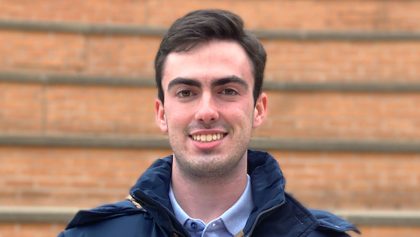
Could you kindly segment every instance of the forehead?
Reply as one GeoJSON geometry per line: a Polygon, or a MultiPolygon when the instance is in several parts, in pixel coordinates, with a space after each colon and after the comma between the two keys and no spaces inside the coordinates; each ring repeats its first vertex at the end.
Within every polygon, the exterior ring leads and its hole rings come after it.
{"type": "Polygon", "coordinates": [[[166,85],[172,80],[179,77],[200,80],[209,81],[220,78],[234,76],[241,78],[253,85],[252,64],[248,56],[242,46],[236,42],[232,41],[214,40],[212,41],[200,44],[188,51],[184,52],[172,52],[167,56],[163,72],[162,84],[166,89],[166,85]]]}

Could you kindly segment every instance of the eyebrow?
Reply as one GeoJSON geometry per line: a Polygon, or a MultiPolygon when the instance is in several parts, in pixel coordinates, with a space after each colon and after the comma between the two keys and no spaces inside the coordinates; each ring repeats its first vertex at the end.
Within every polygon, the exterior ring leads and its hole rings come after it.
{"type": "Polygon", "coordinates": [[[199,81],[191,79],[179,77],[176,78],[169,82],[168,86],[168,90],[169,90],[173,87],[177,85],[183,84],[181,85],[187,85],[197,87],[201,87],[201,83],[199,81]]]}
{"type": "Polygon", "coordinates": [[[236,76],[228,76],[230,77],[221,78],[212,82],[212,87],[220,86],[223,85],[231,83],[234,83],[239,84],[246,89],[248,89],[248,84],[242,79],[236,76]]]}
{"type": "MultiPolygon", "coordinates": [[[[242,79],[236,76],[228,76],[230,77],[219,78],[221,79],[214,80],[211,84],[212,87],[220,86],[231,83],[236,83],[241,85],[242,86],[246,89],[248,89],[248,84],[242,79]]],[[[176,78],[169,82],[168,86],[168,90],[169,90],[177,85],[185,85],[197,87],[201,87],[202,83],[196,80],[187,78],[179,77],[176,78]]]]}

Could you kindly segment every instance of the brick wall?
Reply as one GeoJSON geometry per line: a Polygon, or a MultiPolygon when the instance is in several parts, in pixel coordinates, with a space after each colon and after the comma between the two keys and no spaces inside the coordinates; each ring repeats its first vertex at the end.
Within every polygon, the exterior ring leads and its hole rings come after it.
{"type": "Polygon", "coordinates": [[[245,1],[227,0],[215,2],[210,0],[198,1],[169,0],[111,1],[92,0],[88,2],[82,0],[68,1],[60,1],[46,0],[38,2],[19,0],[1,5],[2,19],[13,19],[49,21],[72,21],[81,22],[104,23],[136,24],[167,27],[173,20],[191,10],[202,8],[219,8],[230,9],[238,13],[246,20],[246,25],[250,28],[271,29],[338,30],[358,29],[367,30],[398,30],[417,31],[420,26],[420,17],[417,13],[420,3],[416,1],[365,1],[361,0],[341,1],[325,1],[321,3],[315,0],[299,1],[285,0],[281,1],[271,0],[254,1],[250,0],[245,1]]]}
{"type": "MultiPolygon", "coordinates": [[[[287,178],[287,190],[309,206],[337,210],[419,210],[420,154],[416,149],[409,151],[399,148],[398,144],[420,144],[420,100],[419,95],[420,71],[420,41],[418,36],[420,29],[420,1],[238,1],[234,0],[214,1],[147,0],[139,1],[22,1],[0,1],[0,84],[0,206],[20,206],[91,207],[106,202],[120,200],[142,172],[157,158],[170,153],[169,149],[126,147],[113,148],[102,146],[89,147],[65,143],[60,145],[14,142],[8,137],[31,136],[39,138],[54,136],[58,138],[72,136],[94,138],[111,137],[116,139],[158,137],[162,135],[154,123],[153,103],[156,90],[150,85],[153,80],[153,59],[162,35],[155,33],[94,33],[81,29],[86,26],[110,26],[131,29],[135,26],[162,31],[175,19],[194,9],[203,8],[226,8],[243,16],[248,29],[272,34],[261,38],[268,52],[266,81],[270,83],[297,83],[303,85],[329,85],[335,83],[346,85],[361,84],[362,90],[316,89],[304,90],[267,88],[269,96],[269,116],[264,125],[254,132],[255,137],[276,140],[319,141],[321,148],[303,150],[287,148],[269,149],[277,158],[287,178]],[[377,142],[381,144],[397,144],[394,153],[383,152],[380,148],[367,151],[329,148],[326,141],[377,142]],[[384,92],[368,88],[386,84],[392,87],[384,92]],[[85,84],[79,81],[91,77],[100,78],[93,83],[85,84]],[[130,84],[130,80],[145,80],[144,86],[130,84]],[[398,85],[404,85],[410,89],[397,90],[398,85]],[[392,37],[397,32],[400,36],[392,37]]],[[[54,236],[64,224],[11,222],[0,224],[0,236],[54,236]]],[[[366,236],[418,236],[420,227],[373,226],[361,224],[366,236]]]]}
{"type": "MultiPolygon", "coordinates": [[[[286,40],[263,40],[268,56],[266,77],[268,81],[276,80],[285,81],[397,81],[405,82],[418,80],[420,72],[417,66],[420,62],[420,45],[419,41],[376,42],[364,41],[354,42],[316,41],[294,42],[286,40]]],[[[88,36],[59,33],[41,34],[43,33],[7,31],[0,32],[0,37],[11,44],[0,45],[0,54],[8,56],[0,59],[2,70],[45,70],[58,72],[129,76],[144,75],[153,76],[153,61],[159,42],[160,37],[96,36],[88,36]],[[37,58],[36,62],[32,58],[37,58]]]]}
{"type": "MultiPolygon", "coordinates": [[[[153,150],[57,148],[40,148],[0,147],[0,158],[3,164],[0,168],[0,185],[2,189],[0,197],[0,203],[12,205],[39,205],[74,206],[91,207],[103,202],[110,202],[124,198],[127,194],[128,190],[138,177],[156,158],[169,154],[169,150],[153,150]]],[[[312,207],[332,209],[403,209],[420,208],[418,188],[419,182],[420,156],[416,154],[377,154],[297,152],[270,151],[277,157],[287,179],[287,190],[312,207]]]]}
{"type": "MultiPolygon", "coordinates": [[[[0,89],[2,93],[0,105],[3,109],[0,113],[0,127],[4,133],[79,134],[144,135],[160,135],[159,130],[154,122],[154,101],[156,92],[154,88],[136,88],[92,86],[47,86],[31,84],[0,83],[0,89]],[[145,106],[132,106],[137,104],[145,106]]],[[[420,135],[419,125],[420,121],[420,95],[416,93],[387,93],[382,95],[363,93],[316,92],[311,93],[299,92],[275,92],[269,91],[269,115],[262,127],[255,131],[255,136],[268,137],[334,138],[395,139],[417,139],[420,135]]]]}
{"type": "Polygon", "coordinates": [[[36,237],[55,236],[66,226],[62,224],[42,224],[38,223],[34,224],[26,223],[9,223],[7,224],[0,224],[0,237],[8,237],[12,236],[27,237],[36,237]]]}

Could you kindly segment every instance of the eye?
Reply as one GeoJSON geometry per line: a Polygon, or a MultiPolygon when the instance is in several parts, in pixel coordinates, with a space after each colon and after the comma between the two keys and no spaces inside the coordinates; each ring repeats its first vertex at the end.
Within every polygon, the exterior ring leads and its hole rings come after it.
{"type": "Polygon", "coordinates": [[[185,89],[178,91],[176,94],[176,96],[180,98],[184,98],[189,97],[194,95],[192,91],[190,90],[185,89]]]}
{"type": "Polygon", "coordinates": [[[226,88],[222,90],[221,93],[221,94],[226,95],[232,96],[234,95],[238,95],[239,93],[234,89],[230,88],[226,88]]]}

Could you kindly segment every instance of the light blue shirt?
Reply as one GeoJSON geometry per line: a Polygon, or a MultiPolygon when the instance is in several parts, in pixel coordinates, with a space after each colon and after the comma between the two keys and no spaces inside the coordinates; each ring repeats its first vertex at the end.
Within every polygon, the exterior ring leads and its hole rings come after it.
{"type": "Polygon", "coordinates": [[[177,219],[192,237],[231,237],[237,234],[243,229],[254,206],[252,197],[250,177],[247,174],[247,184],[243,193],[233,206],[226,211],[219,217],[211,221],[206,225],[202,220],[189,217],[187,213],[182,209],[176,200],[171,186],[170,188],[169,197],[177,219]]]}

